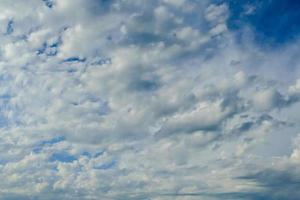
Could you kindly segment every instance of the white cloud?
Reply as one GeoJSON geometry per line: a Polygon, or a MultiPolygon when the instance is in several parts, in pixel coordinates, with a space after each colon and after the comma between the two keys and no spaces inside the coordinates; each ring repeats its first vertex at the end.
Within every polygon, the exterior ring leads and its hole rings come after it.
{"type": "MultiPolygon", "coordinates": [[[[253,172],[251,165],[262,171],[268,168],[277,169],[263,161],[273,161],[273,156],[261,156],[273,147],[259,148],[271,140],[289,138],[291,144],[300,119],[292,116],[291,106],[297,106],[299,101],[299,80],[282,81],[281,77],[270,76],[268,62],[286,64],[284,57],[295,51],[294,47],[287,47],[280,57],[276,51],[261,52],[252,44],[252,50],[239,45],[225,23],[230,13],[228,4],[216,5],[209,1],[197,2],[177,1],[100,1],[92,0],[60,1],[56,0],[51,8],[43,1],[17,2],[3,1],[0,6],[0,22],[6,25],[12,19],[13,32],[5,35],[6,30],[1,29],[0,94],[0,163],[0,178],[6,181],[0,183],[1,199],[54,199],[96,199],[100,196],[109,199],[157,199],[172,198],[189,199],[193,195],[213,195],[247,191],[258,187],[249,181],[235,178],[253,172]]],[[[298,139],[294,139],[295,147],[290,154],[279,157],[285,171],[299,161],[298,139]]]]}

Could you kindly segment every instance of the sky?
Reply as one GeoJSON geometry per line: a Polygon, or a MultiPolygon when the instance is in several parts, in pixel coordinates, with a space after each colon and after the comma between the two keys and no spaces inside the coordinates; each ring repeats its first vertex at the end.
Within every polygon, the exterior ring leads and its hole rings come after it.
{"type": "Polygon", "coordinates": [[[78,0],[0,0],[0,180],[0,200],[7,200],[227,200],[299,200],[300,192],[300,2],[296,0],[78,0]]]}

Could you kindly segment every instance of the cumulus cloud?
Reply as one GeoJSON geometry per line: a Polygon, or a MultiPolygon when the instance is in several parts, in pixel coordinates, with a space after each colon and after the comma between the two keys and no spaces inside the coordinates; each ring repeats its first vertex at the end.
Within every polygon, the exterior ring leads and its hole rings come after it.
{"type": "Polygon", "coordinates": [[[0,4],[1,37],[0,60],[0,176],[4,181],[0,183],[1,199],[133,199],[234,199],[296,199],[298,183],[299,143],[297,137],[300,119],[296,111],[299,107],[300,94],[299,77],[299,59],[295,56],[299,49],[292,44],[279,49],[270,50],[262,49],[248,38],[237,38],[235,32],[228,27],[228,20],[233,11],[226,2],[219,4],[209,0],[202,1],[168,0],[143,1],[49,0],[24,2],[20,0],[12,2],[7,0],[0,4]],[[293,74],[286,80],[278,75],[285,71],[282,66],[293,64],[293,74]]]}

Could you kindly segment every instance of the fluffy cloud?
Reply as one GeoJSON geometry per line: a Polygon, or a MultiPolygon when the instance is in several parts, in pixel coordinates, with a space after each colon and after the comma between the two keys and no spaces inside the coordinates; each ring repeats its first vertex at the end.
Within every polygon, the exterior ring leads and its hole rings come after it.
{"type": "Polygon", "coordinates": [[[298,194],[289,196],[298,186],[299,140],[297,136],[300,119],[296,111],[299,107],[299,59],[293,56],[298,49],[292,43],[281,49],[271,50],[262,49],[245,37],[241,44],[233,31],[229,29],[227,21],[232,11],[227,3],[218,4],[207,0],[201,2],[180,0],[143,1],[49,0],[39,1],[33,0],[27,3],[4,1],[0,4],[1,41],[0,84],[0,129],[0,177],[5,181],[0,184],[0,199],[99,199],[195,199],[200,198],[207,199],[295,199],[298,194]],[[282,78],[282,66],[290,64],[292,58],[295,68],[287,81],[282,78]],[[276,192],[281,187],[283,192],[276,192]]]}

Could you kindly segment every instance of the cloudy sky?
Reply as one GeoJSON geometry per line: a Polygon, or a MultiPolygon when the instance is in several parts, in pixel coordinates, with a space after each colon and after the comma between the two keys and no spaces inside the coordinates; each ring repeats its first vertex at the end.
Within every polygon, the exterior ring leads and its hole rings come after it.
{"type": "Polygon", "coordinates": [[[294,0],[65,0],[0,0],[0,200],[7,200],[227,200],[300,200],[300,2],[294,0]]]}

